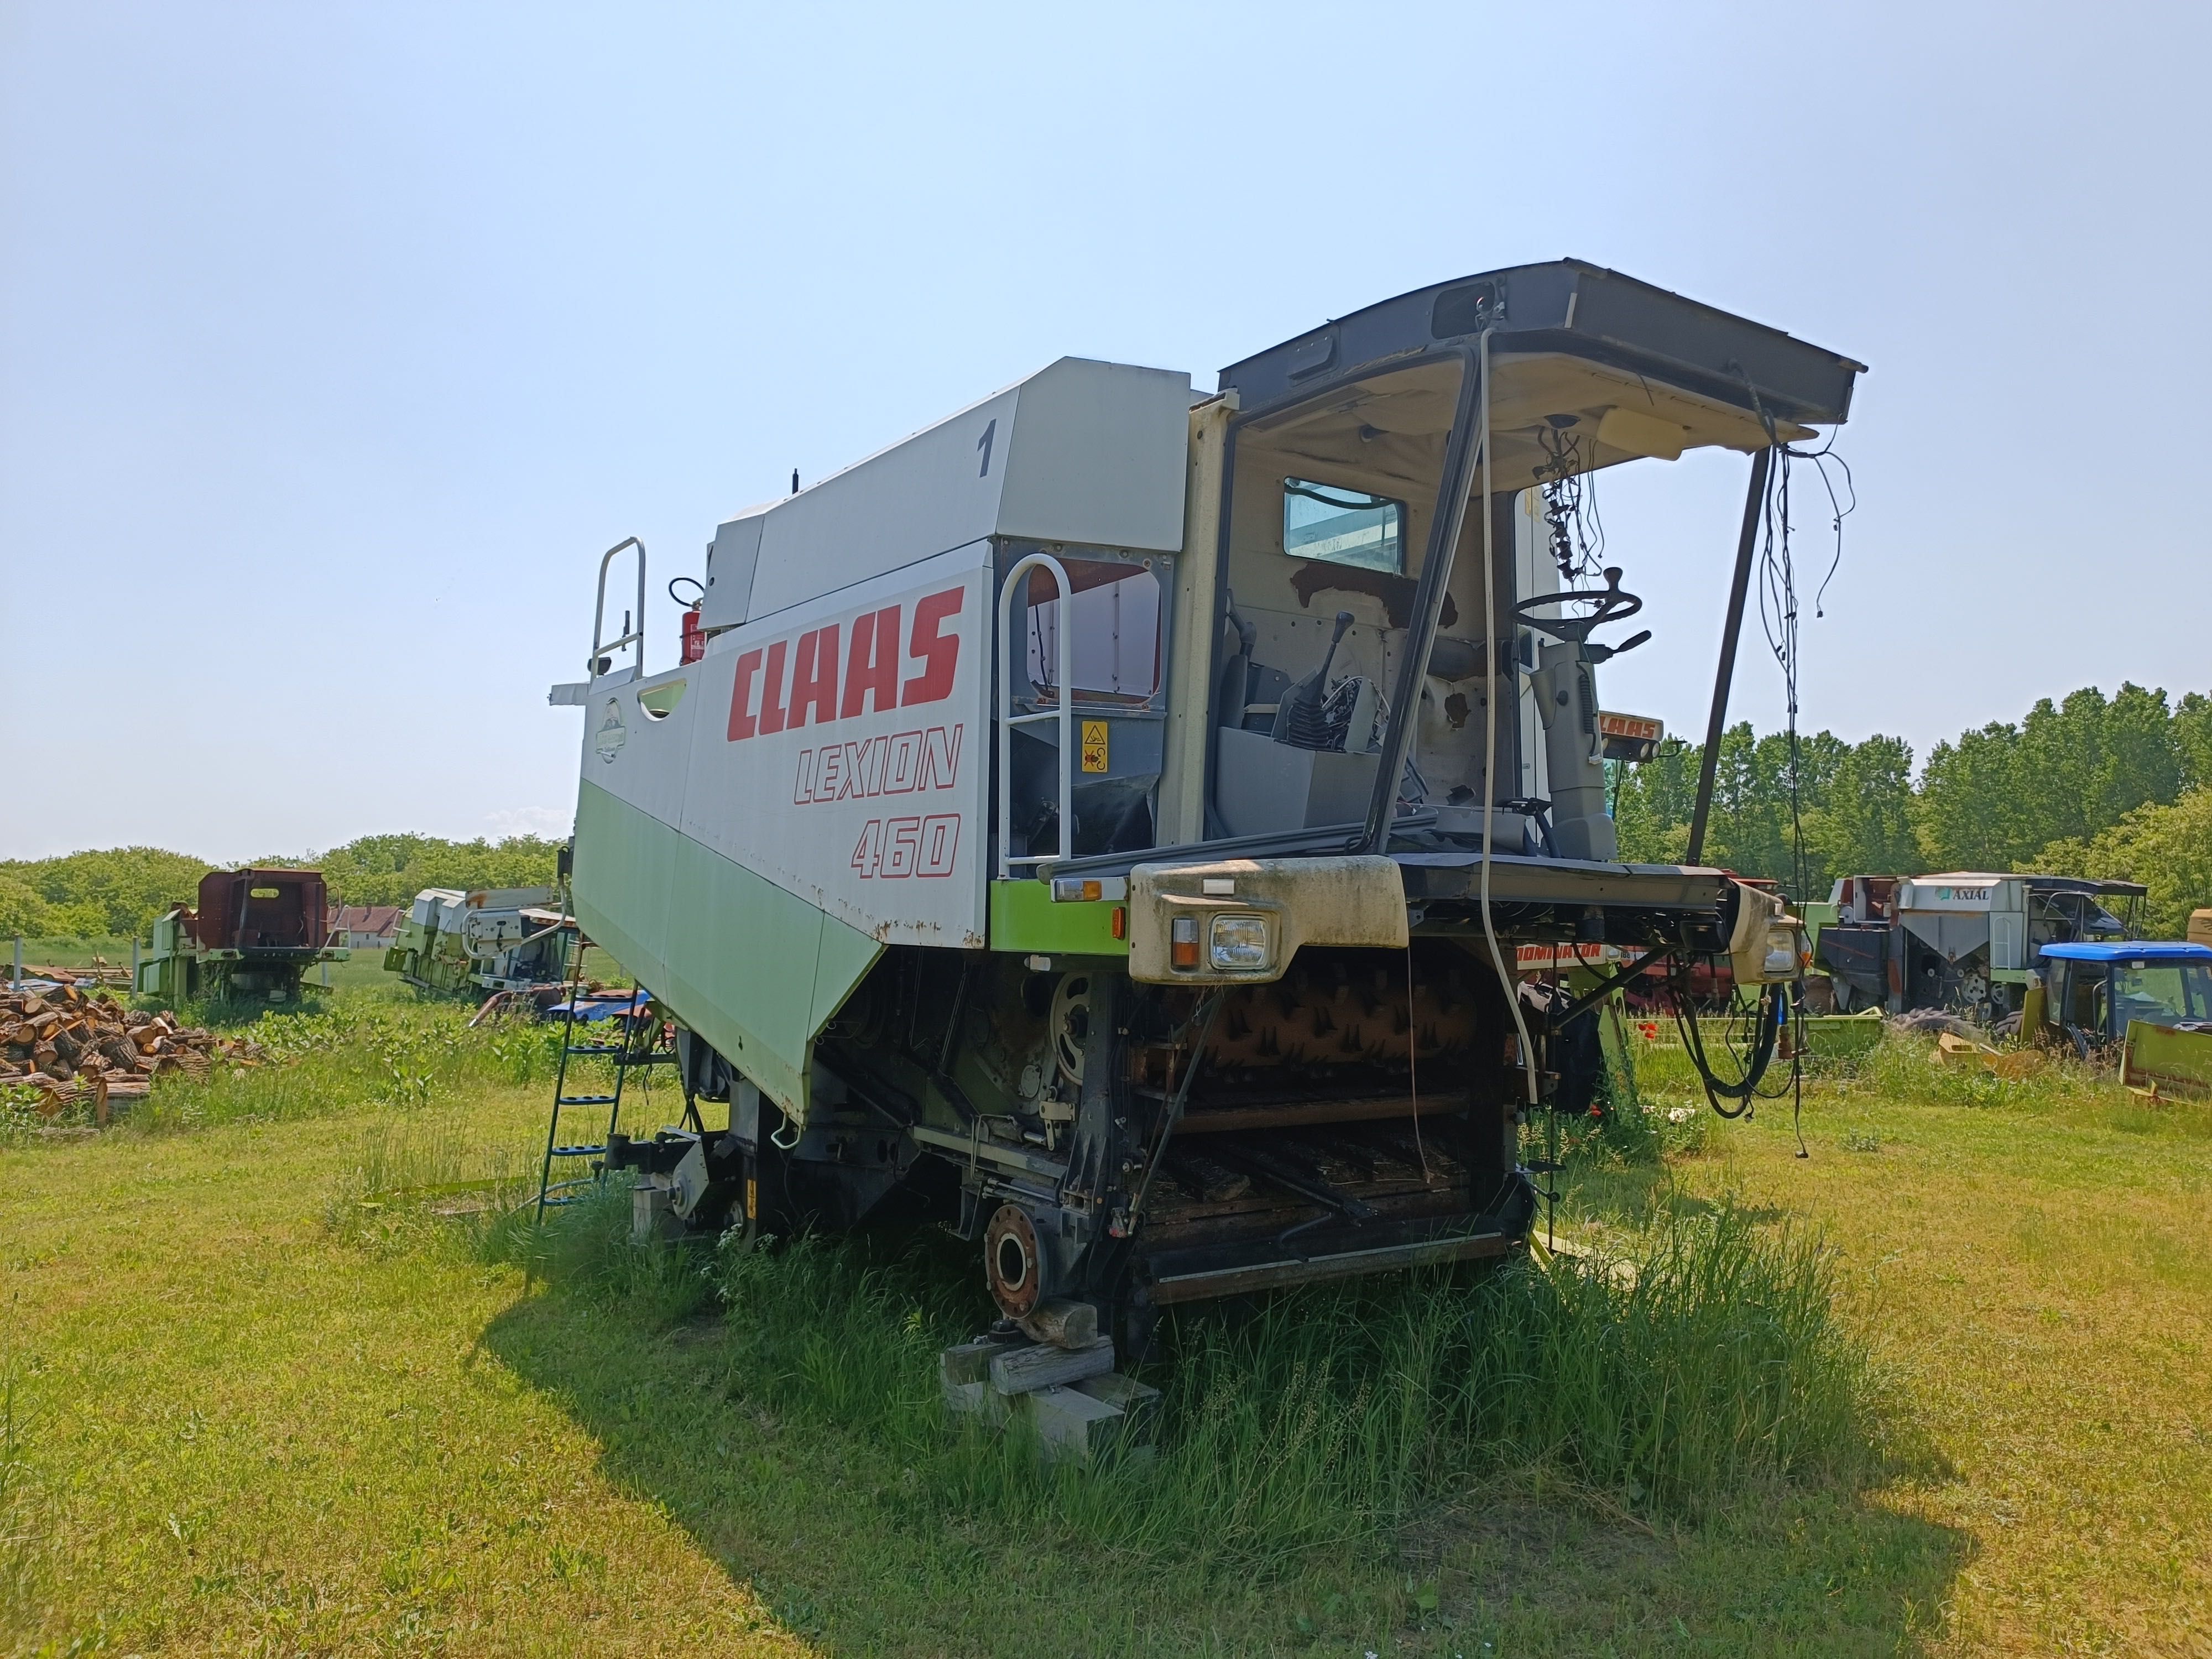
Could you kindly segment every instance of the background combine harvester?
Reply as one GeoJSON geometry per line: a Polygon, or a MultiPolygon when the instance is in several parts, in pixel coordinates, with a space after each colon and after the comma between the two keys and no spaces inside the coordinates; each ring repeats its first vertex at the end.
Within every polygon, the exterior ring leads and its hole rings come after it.
{"type": "Polygon", "coordinates": [[[421,990],[447,995],[550,993],[559,988],[576,933],[563,913],[557,888],[532,887],[464,890],[427,889],[416,895],[385,958],[384,966],[421,990]]]}
{"type": "Polygon", "coordinates": [[[1160,1305],[1509,1251],[1523,1237],[1538,1196],[1520,1133],[1546,1109],[1585,1111],[1597,1085],[1592,1002],[1630,978],[1724,955],[1771,1031],[1802,938],[1775,900],[1694,864],[1711,797],[1711,741],[1686,866],[1621,865],[1605,794],[1606,744],[1649,747],[1656,729],[1601,719],[1595,671],[1649,635],[1626,631],[1642,601],[1585,556],[1577,490],[1591,470],[1717,446],[1753,459],[1725,617],[1711,720],[1723,721],[1757,536],[1785,446],[1845,418],[1857,363],[1597,267],[1564,262],[1497,272],[1393,298],[1231,366],[1208,397],[1181,374],[1068,358],[806,490],[720,526],[679,664],[647,674],[642,623],[605,637],[609,568],[630,557],[644,617],[645,550],[626,542],[603,559],[588,679],[552,695],[586,710],[573,880],[576,918],[672,1016],[688,1096],[729,1104],[728,1126],[554,1151],[639,1170],[651,1200],[688,1225],[859,1220],[898,1188],[973,1242],[1003,1313],[1063,1345],[1142,1341],[1160,1305]],[[1582,996],[1556,963],[1619,964],[1582,996]]]}
{"type": "Polygon", "coordinates": [[[2045,946],[2081,941],[2121,939],[2134,935],[2136,911],[2148,890],[2132,882],[2016,873],[1958,872],[1911,877],[1853,876],[1837,880],[1814,939],[1819,964],[1831,976],[1839,1009],[1882,1008],[1893,1014],[1919,1008],[1948,1009],[1990,1026],[2021,1011],[2045,946]]]}
{"type": "Polygon", "coordinates": [[[197,1000],[255,999],[282,1001],[295,996],[307,969],[325,962],[348,959],[349,951],[329,945],[329,909],[324,878],[313,870],[249,868],[205,874],[199,884],[197,907],[176,906],[154,923],[151,949],[139,962],[134,989],[174,1005],[197,1000]]]}

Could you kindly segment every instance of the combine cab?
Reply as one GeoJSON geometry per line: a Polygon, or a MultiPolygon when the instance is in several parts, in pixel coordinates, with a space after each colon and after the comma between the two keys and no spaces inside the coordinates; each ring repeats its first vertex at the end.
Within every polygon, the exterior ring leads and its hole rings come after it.
{"type": "Polygon", "coordinates": [[[553,692],[586,712],[572,885],[576,917],[672,1018],[688,1094],[727,1106],[728,1125],[610,1145],[689,1226],[854,1223],[898,1190],[970,1241],[1006,1316],[1085,1304],[1127,1341],[1161,1305],[1510,1251],[1537,1202],[1520,1131],[1547,1111],[1587,1111],[1597,1083],[1595,1022],[1566,966],[1613,961],[1617,976],[1722,955],[1751,991],[1797,976],[1802,935],[1777,902],[1707,867],[1621,864],[1606,804],[1607,746],[1649,734],[1607,725],[1594,681],[1608,658],[1639,644],[1637,595],[1576,557],[1572,487],[1589,471],[1716,447],[1750,456],[1751,493],[1737,546],[1712,718],[1721,720],[1773,450],[1844,419],[1858,364],[1778,332],[1591,266],[1563,262],[1498,272],[1391,299],[1232,365],[1208,396],[1182,374],[1067,358],[815,486],[720,526],[678,665],[647,673],[641,622],[605,637],[609,569],[634,558],[638,619],[647,593],[643,548],[627,542],[603,558],[588,680],[553,692]]]}
{"type": "Polygon", "coordinates": [[[295,997],[307,969],[321,963],[348,958],[347,950],[328,946],[329,922],[326,888],[319,872],[290,869],[248,869],[207,873],[199,884],[197,908],[178,907],[155,922],[151,951],[140,960],[135,989],[173,1003],[198,1000],[254,999],[279,1001],[295,997]]]}

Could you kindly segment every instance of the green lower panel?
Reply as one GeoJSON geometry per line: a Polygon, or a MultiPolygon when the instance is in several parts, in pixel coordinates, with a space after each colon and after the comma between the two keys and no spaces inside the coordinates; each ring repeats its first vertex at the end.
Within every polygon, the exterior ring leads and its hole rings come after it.
{"type": "Polygon", "coordinates": [[[989,891],[989,943],[993,951],[1126,957],[1130,950],[1127,938],[1116,939],[1112,933],[1114,912],[1127,909],[1124,902],[1054,902],[1048,883],[1034,879],[994,880],[989,891]]]}
{"type": "Polygon", "coordinates": [[[576,911],[586,933],[793,1117],[803,1119],[806,1110],[811,1041],[882,953],[877,941],[586,781],[579,794],[574,888],[576,911]]]}

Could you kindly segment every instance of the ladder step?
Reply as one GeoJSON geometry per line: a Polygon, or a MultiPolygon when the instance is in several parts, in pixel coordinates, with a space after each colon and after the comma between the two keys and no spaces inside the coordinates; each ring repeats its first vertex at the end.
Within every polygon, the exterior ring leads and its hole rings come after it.
{"type": "Polygon", "coordinates": [[[560,1096],[556,1103],[559,1106],[571,1106],[611,1104],[615,1103],[616,1097],[612,1095],[560,1096]]]}
{"type": "Polygon", "coordinates": [[[603,1146],[589,1145],[557,1146],[550,1150],[552,1158],[574,1158],[605,1154],[606,1148],[603,1146]]]}
{"type": "Polygon", "coordinates": [[[591,1044],[573,1044],[567,1047],[566,1052],[572,1055],[613,1054],[623,1052],[622,1046],[617,1044],[594,1043],[591,1044]]]}

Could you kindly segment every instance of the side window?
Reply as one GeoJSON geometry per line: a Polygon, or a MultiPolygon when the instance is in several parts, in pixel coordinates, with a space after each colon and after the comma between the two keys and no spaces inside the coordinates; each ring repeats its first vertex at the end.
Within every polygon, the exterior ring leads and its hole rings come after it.
{"type": "Polygon", "coordinates": [[[1062,618],[1062,604],[1048,571],[1033,570],[1029,578],[1026,611],[1023,619],[1027,675],[1032,685],[1048,696],[1054,692],[1062,626],[1073,629],[1072,657],[1074,689],[1079,695],[1136,705],[1148,702],[1161,686],[1163,616],[1161,578],[1152,560],[1140,563],[1065,557],[1073,592],[1067,605],[1071,616],[1062,618]]]}
{"type": "Polygon", "coordinates": [[[1339,486],[1287,477],[1282,481],[1282,546],[1290,556],[1400,575],[1404,572],[1404,507],[1395,500],[1339,486]]]}

